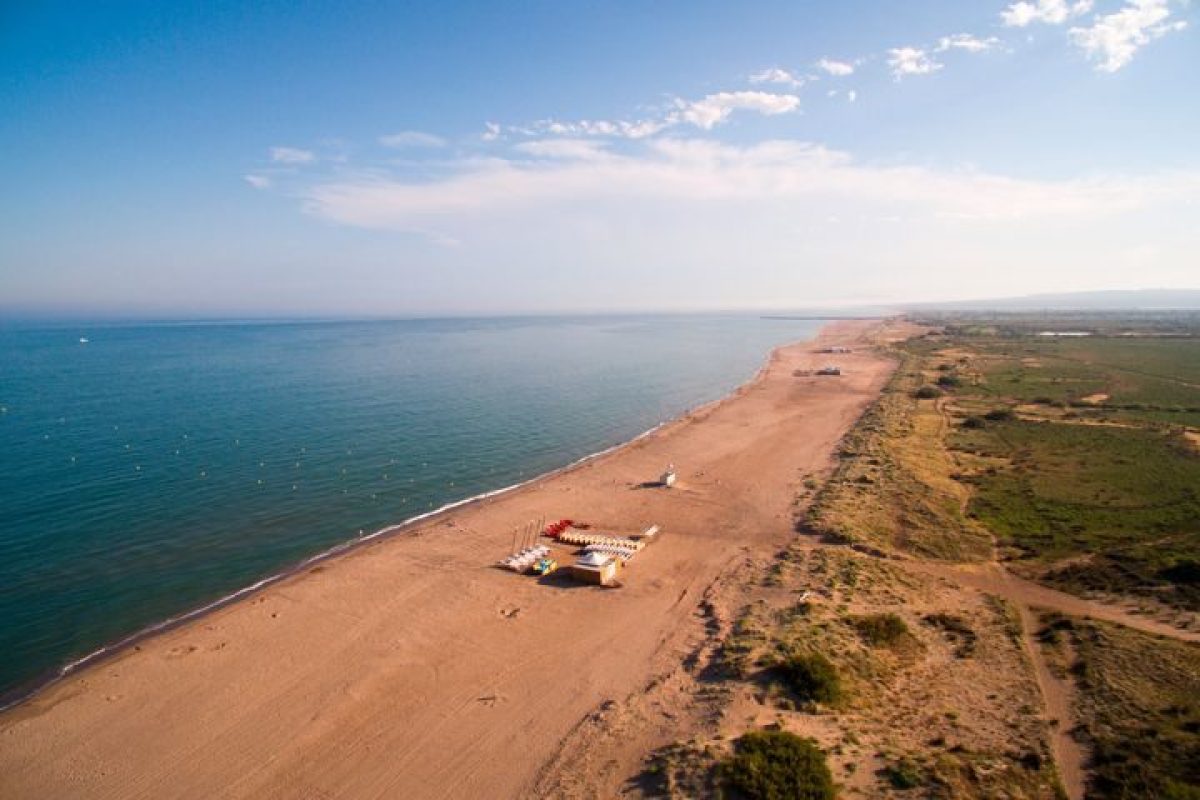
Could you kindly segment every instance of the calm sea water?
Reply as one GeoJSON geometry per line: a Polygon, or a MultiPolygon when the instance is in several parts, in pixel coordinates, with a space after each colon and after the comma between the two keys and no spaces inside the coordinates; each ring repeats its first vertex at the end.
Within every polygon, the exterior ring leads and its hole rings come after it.
{"type": "Polygon", "coordinates": [[[0,692],[14,691],[103,645],[216,599],[332,546],[446,504],[523,480],[621,442],[690,407],[717,398],[754,374],[773,345],[811,337],[820,323],[720,316],[440,320],[285,324],[155,325],[1,330],[0,338],[0,692]]]}

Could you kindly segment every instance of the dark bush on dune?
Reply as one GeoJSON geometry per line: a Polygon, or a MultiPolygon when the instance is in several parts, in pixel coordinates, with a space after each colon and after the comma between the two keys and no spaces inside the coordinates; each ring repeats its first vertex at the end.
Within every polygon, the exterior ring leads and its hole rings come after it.
{"type": "Polygon", "coordinates": [[[876,647],[892,646],[906,639],[910,634],[908,627],[900,617],[893,613],[880,613],[853,618],[853,624],[857,629],[862,638],[869,644],[876,647]]]}
{"type": "Polygon", "coordinates": [[[822,654],[793,654],[784,659],[778,667],[789,689],[803,702],[817,702],[829,704],[837,702],[841,696],[841,685],[835,666],[822,654]]]}
{"type": "Polygon", "coordinates": [[[930,385],[924,385],[916,390],[915,397],[919,399],[933,399],[941,396],[942,392],[937,387],[930,385]]]}
{"type": "Polygon", "coordinates": [[[718,774],[721,781],[735,796],[752,800],[832,800],[835,796],[835,786],[824,755],[813,741],[785,731],[756,731],[745,734],[736,741],[734,755],[718,767],[718,774]]]}

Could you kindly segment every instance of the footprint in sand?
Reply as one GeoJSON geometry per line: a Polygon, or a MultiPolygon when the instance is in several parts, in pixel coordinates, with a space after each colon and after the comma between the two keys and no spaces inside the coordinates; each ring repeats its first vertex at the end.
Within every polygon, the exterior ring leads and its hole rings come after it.
{"type": "Polygon", "coordinates": [[[196,645],[182,645],[174,647],[167,651],[166,656],[167,658],[172,659],[181,658],[189,655],[199,649],[196,645]]]}

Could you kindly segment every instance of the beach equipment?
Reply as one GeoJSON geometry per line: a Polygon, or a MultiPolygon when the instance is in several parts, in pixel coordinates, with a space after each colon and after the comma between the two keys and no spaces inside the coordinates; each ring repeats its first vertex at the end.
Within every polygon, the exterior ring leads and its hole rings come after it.
{"type": "Polygon", "coordinates": [[[573,525],[573,520],[567,519],[562,519],[545,526],[544,530],[544,534],[551,538],[557,538],[565,531],[573,525]]]}
{"type": "Polygon", "coordinates": [[[667,469],[660,477],[659,483],[663,486],[669,488],[675,484],[677,476],[673,464],[669,464],[667,469]]]}
{"type": "Polygon", "coordinates": [[[532,569],[534,573],[543,576],[548,575],[557,570],[559,565],[557,561],[548,557],[543,557],[536,562],[532,569]]]}
{"type": "Polygon", "coordinates": [[[585,547],[591,545],[606,545],[638,550],[644,547],[645,543],[631,538],[617,537],[600,534],[594,534],[570,532],[559,536],[559,542],[585,547]]]}
{"type": "Polygon", "coordinates": [[[511,555],[498,562],[498,566],[520,573],[528,571],[535,563],[549,555],[550,551],[548,546],[543,545],[536,546],[527,548],[511,555]]]}

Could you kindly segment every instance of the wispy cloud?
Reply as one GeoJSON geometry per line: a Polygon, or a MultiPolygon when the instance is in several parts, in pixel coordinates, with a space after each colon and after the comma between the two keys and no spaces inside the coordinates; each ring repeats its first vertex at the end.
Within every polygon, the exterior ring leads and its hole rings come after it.
{"type": "Polygon", "coordinates": [[[795,95],[753,91],[716,92],[696,101],[677,101],[677,119],[708,131],[723,122],[736,110],[747,110],[770,116],[792,112],[800,108],[800,98],[795,95]]]}
{"type": "Polygon", "coordinates": [[[1093,0],[1081,0],[1071,3],[1066,0],[1021,0],[1008,6],[1000,14],[1003,24],[1010,27],[1025,27],[1033,23],[1041,23],[1058,25],[1090,11],[1093,5],[1093,0]]]}
{"type": "Polygon", "coordinates": [[[843,77],[853,74],[855,70],[854,63],[827,58],[821,58],[816,64],[817,68],[832,76],[839,77],[843,77]]]}
{"type": "Polygon", "coordinates": [[[540,158],[574,160],[594,160],[609,157],[605,142],[583,139],[548,139],[519,143],[515,149],[520,152],[540,158]]]}
{"type": "Polygon", "coordinates": [[[790,71],[777,67],[773,67],[761,71],[750,76],[749,81],[753,84],[761,84],[766,83],[784,85],[796,88],[802,87],[806,82],[804,78],[795,75],[790,71]]]}
{"type": "Polygon", "coordinates": [[[446,142],[443,138],[429,133],[409,130],[386,135],[379,137],[379,142],[384,146],[397,149],[414,148],[439,148],[445,146],[446,142]]]}
{"type": "Polygon", "coordinates": [[[269,188],[273,185],[271,179],[267,176],[252,173],[243,175],[243,180],[252,187],[260,190],[269,188]]]}
{"type": "Polygon", "coordinates": [[[315,161],[316,157],[312,151],[292,147],[278,146],[270,148],[269,154],[272,162],[293,165],[309,164],[315,161]]]}
{"type": "MultiPolygon", "coordinates": [[[[707,131],[727,121],[734,112],[745,111],[771,116],[793,112],[800,108],[800,98],[794,94],[752,90],[718,92],[693,100],[676,98],[654,115],[639,120],[539,120],[529,124],[506,126],[503,130],[516,135],[563,138],[599,137],[640,140],[649,138],[681,125],[690,125],[707,131]]],[[[483,138],[488,141],[493,141],[500,137],[501,129],[489,127],[483,138]]]]}
{"type": "Polygon", "coordinates": [[[943,68],[943,64],[931,58],[924,49],[912,47],[891,48],[888,52],[888,65],[895,79],[899,80],[906,76],[926,75],[931,74],[943,68]]]}
{"type": "Polygon", "coordinates": [[[935,54],[954,50],[961,50],[972,53],[984,52],[998,48],[1002,42],[996,37],[981,38],[965,32],[948,36],[941,37],[934,49],[935,54]]]}
{"type": "Polygon", "coordinates": [[[581,120],[567,121],[550,119],[537,121],[528,125],[509,126],[507,130],[512,133],[528,136],[583,137],[616,137],[634,139],[641,139],[655,134],[677,123],[678,119],[669,116],[665,118],[630,121],[626,120],[581,120]]]}
{"type": "Polygon", "coordinates": [[[1125,6],[1118,11],[1105,15],[1097,15],[1090,26],[1071,28],[1070,33],[1072,41],[1084,51],[1090,59],[1097,61],[1096,69],[1105,72],[1116,72],[1131,62],[1139,49],[1169,33],[1185,29],[1188,22],[1181,20],[1170,21],[1171,11],[1166,0],[1129,0],[1125,6]]]}
{"type": "Polygon", "coordinates": [[[505,159],[465,162],[457,173],[435,182],[408,182],[374,177],[318,184],[305,191],[308,212],[342,223],[360,227],[426,230],[485,217],[564,207],[623,207],[627,203],[651,203],[660,208],[694,203],[765,202],[790,208],[793,201],[807,200],[812,214],[825,213],[829,202],[851,202],[884,213],[924,214],[944,219],[998,221],[1050,216],[1089,216],[1117,214],[1150,202],[1200,196],[1200,174],[1186,173],[1137,179],[1117,178],[1064,181],[1031,181],[971,171],[939,171],[917,167],[885,167],[857,163],[849,154],[799,141],[770,141],[749,147],[736,147],[709,140],[664,138],[647,142],[637,154],[604,154],[603,158],[587,157],[600,151],[578,144],[525,143],[523,152],[576,156],[524,162],[505,159]]]}

